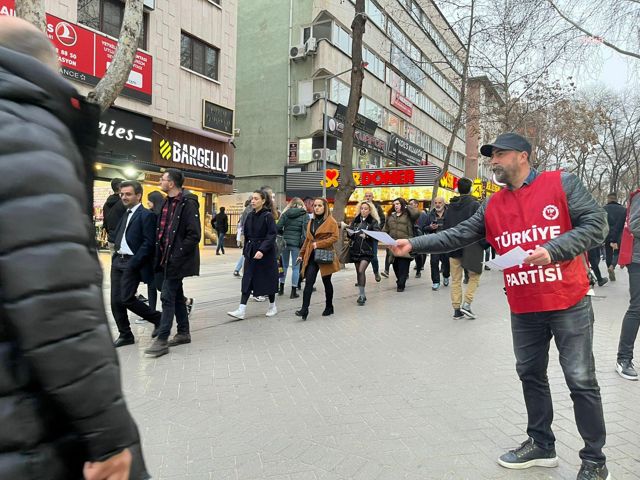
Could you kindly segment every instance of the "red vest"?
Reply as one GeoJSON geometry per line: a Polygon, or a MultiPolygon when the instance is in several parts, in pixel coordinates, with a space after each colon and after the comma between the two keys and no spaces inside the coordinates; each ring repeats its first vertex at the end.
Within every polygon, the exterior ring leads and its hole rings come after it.
{"type": "Polygon", "coordinates": [[[633,255],[634,237],[629,227],[629,221],[631,204],[635,195],[640,194],[640,188],[630,194],[627,210],[626,218],[621,239],[621,242],[619,246],[619,253],[618,264],[622,266],[626,266],[632,263],[633,255]]]}
{"type": "MultiPolygon", "coordinates": [[[[562,187],[560,171],[542,172],[532,183],[516,190],[503,189],[493,195],[488,203],[485,215],[486,238],[500,256],[518,245],[530,253],[536,248],[572,229],[566,195],[562,187]]],[[[589,288],[587,273],[582,255],[568,261],[562,261],[543,266],[523,265],[506,269],[503,273],[508,300],[512,312],[517,314],[533,312],[561,310],[572,306],[585,296],[589,288]]]]}

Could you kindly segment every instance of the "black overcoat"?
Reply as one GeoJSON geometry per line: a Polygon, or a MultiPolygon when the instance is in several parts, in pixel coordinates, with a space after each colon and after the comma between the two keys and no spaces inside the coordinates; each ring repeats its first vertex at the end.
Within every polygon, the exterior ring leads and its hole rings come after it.
{"type": "Polygon", "coordinates": [[[277,228],[272,212],[262,208],[259,212],[252,211],[247,217],[244,226],[245,245],[242,251],[245,258],[244,269],[242,280],[242,293],[252,293],[256,296],[271,295],[278,291],[278,269],[276,251],[276,242],[277,228]],[[254,259],[255,254],[259,251],[263,253],[262,259],[258,260],[254,259]]]}

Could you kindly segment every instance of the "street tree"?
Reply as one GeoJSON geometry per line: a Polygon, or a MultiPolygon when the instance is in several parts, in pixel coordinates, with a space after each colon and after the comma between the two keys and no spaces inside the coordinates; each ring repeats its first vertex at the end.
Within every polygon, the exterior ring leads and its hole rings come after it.
{"type": "MultiPolygon", "coordinates": [[[[115,55],[109,66],[105,75],[87,97],[89,101],[97,104],[103,112],[112,105],[126,83],[134,62],[139,38],[142,30],[143,14],[143,0],[126,0],[125,8],[121,30],[115,55]]],[[[46,33],[46,20],[44,0],[16,0],[16,15],[28,21],[46,33]]]]}

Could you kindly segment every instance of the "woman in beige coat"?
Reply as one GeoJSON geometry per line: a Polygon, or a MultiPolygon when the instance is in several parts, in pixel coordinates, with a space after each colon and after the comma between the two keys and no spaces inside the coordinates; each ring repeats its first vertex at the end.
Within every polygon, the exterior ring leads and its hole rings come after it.
{"type": "Polygon", "coordinates": [[[333,302],[333,288],[330,275],[340,270],[338,256],[335,250],[335,244],[339,237],[339,231],[337,223],[330,214],[326,198],[315,198],[313,205],[313,218],[308,222],[306,237],[298,258],[302,265],[301,274],[305,280],[305,285],[303,293],[303,301],[301,309],[294,313],[305,321],[308,315],[311,296],[318,273],[320,273],[325,290],[326,305],[322,315],[327,316],[334,313],[333,302]],[[314,254],[316,249],[332,250],[334,254],[334,262],[327,264],[319,264],[315,261],[314,254]]]}
{"type": "MultiPolygon", "coordinates": [[[[388,233],[393,239],[407,239],[413,237],[414,231],[414,223],[418,212],[411,207],[408,207],[406,200],[402,198],[398,198],[393,201],[394,211],[387,218],[384,227],[384,231],[388,233]]],[[[393,257],[393,267],[396,278],[397,288],[398,293],[404,291],[409,272],[411,257],[393,257]]]]}

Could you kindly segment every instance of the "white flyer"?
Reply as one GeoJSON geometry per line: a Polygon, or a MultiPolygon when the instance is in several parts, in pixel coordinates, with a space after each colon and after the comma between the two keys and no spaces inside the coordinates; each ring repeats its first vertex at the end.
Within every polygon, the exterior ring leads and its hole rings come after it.
{"type": "Polygon", "coordinates": [[[493,269],[502,270],[516,266],[522,265],[524,263],[524,259],[528,256],[527,252],[519,246],[514,248],[506,253],[491,260],[486,265],[493,269]]]}
{"type": "Polygon", "coordinates": [[[383,244],[395,246],[397,242],[385,232],[377,231],[362,230],[362,233],[364,233],[379,241],[379,242],[383,244]]]}

